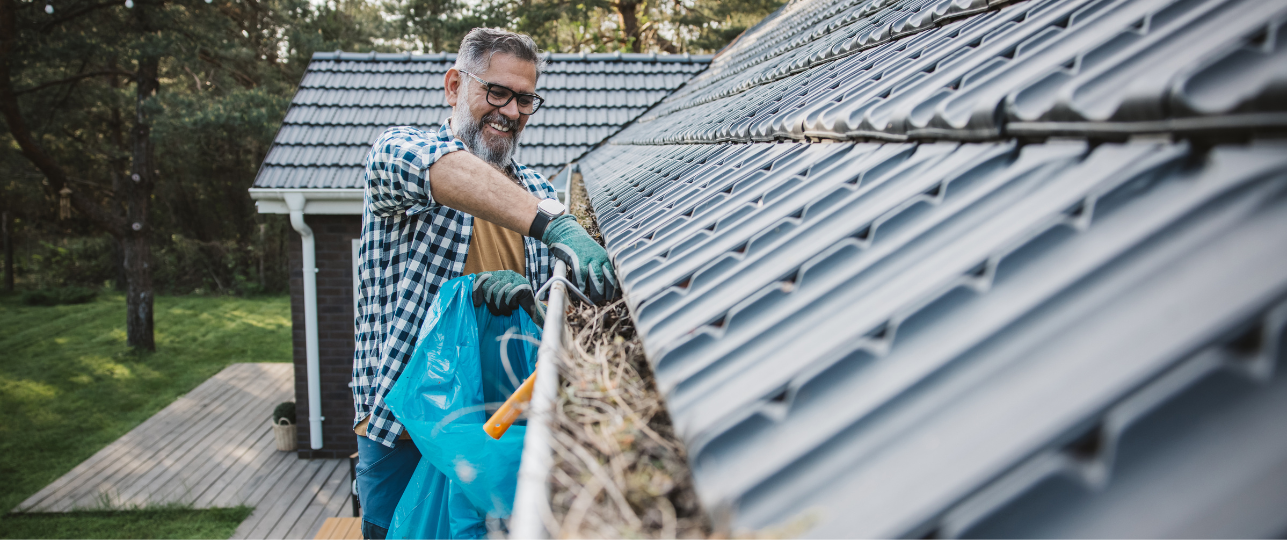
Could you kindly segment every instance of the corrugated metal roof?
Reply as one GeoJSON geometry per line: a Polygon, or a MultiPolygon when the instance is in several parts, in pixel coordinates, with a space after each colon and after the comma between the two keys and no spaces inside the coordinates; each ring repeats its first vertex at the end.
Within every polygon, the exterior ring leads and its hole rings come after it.
{"type": "Polygon", "coordinates": [[[1282,33],[1287,3],[1223,0],[1034,0],[1012,4],[974,0],[794,1],[739,38],[702,73],[580,161],[580,169],[674,425],[686,442],[698,492],[709,510],[756,529],[803,519],[817,537],[1068,537],[1275,536],[1287,531],[1287,381],[1283,340],[1287,325],[1287,143],[1281,137],[1287,103],[1282,33]]]}
{"type": "MultiPolygon", "coordinates": [[[[361,188],[361,166],[369,145],[388,127],[405,124],[433,130],[451,114],[442,89],[442,77],[455,61],[455,54],[422,55],[336,52],[315,54],[255,182],[255,188],[361,188]]],[[[547,104],[531,118],[525,130],[517,159],[549,177],[613,133],[707,66],[711,56],[636,54],[551,54],[538,86],[547,104]]]]}

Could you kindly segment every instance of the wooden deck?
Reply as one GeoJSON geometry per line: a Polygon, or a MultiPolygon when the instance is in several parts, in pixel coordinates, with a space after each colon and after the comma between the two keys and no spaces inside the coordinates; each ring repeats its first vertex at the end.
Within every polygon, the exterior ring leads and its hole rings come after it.
{"type": "Polygon", "coordinates": [[[361,525],[361,518],[346,518],[334,517],[326,520],[314,538],[317,540],[362,540],[361,525]]]}
{"type": "Polygon", "coordinates": [[[233,538],[313,538],[328,517],[351,516],[349,469],[346,459],[301,460],[294,452],[277,452],[269,420],[274,405],[293,399],[293,365],[277,363],[244,363],[229,366],[20,504],[15,511],[62,512],[77,509],[125,508],[172,503],[189,503],[198,508],[227,507],[243,504],[256,508],[234,533],[233,538]]]}

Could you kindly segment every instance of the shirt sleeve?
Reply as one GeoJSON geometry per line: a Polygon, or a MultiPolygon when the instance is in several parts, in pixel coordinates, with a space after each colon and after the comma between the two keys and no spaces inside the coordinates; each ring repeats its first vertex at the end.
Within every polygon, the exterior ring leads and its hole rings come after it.
{"type": "Polygon", "coordinates": [[[418,129],[407,127],[394,127],[384,132],[375,143],[367,156],[365,176],[367,201],[374,216],[386,217],[399,213],[416,214],[438,206],[432,196],[429,174],[430,167],[443,156],[451,152],[465,149],[464,143],[452,138],[444,138],[432,135],[418,129]]]}

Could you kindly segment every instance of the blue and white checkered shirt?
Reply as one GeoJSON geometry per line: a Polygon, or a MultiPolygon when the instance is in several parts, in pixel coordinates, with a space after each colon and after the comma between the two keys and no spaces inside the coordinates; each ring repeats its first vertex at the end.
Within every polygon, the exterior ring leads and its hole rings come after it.
{"type": "MultiPolygon", "coordinates": [[[[358,256],[360,285],[355,322],[356,340],[352,386],[355,408],[354,428],[369,415],[367,438],[391,447],[404,429],[383,402],[411,356],[422,321],[442,284],[462,274],[472,233],[473,216],[438,204],[431,195],[429,167],[451,151],[466,150],[445,122],[435,133],[408,127],[394,127],[381,134],[366,159],[363,228],[358,256]]],[[[547,246],[535,239],[524,236],[526,274],[535,289],[550,277],[551,269],[547,246]]],[[[541,174],[513,161],[511,171],[531,193],[540,198],[555,198],[555,190],[541,174]]]]}

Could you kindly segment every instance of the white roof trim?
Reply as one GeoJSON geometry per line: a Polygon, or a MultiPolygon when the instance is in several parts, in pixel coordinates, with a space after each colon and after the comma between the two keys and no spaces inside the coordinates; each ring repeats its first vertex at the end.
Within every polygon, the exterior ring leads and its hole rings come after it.
{"type": "Polygon", "coordinates": [[[260,214],[290,214],[284,199],[287,194],[301,194],[305,200],[303,214],[326,215],[360,215],[363,209],[364,189],[359,189],[251,188],[249,191],[251,198],[255,200],[260,214]]]}

